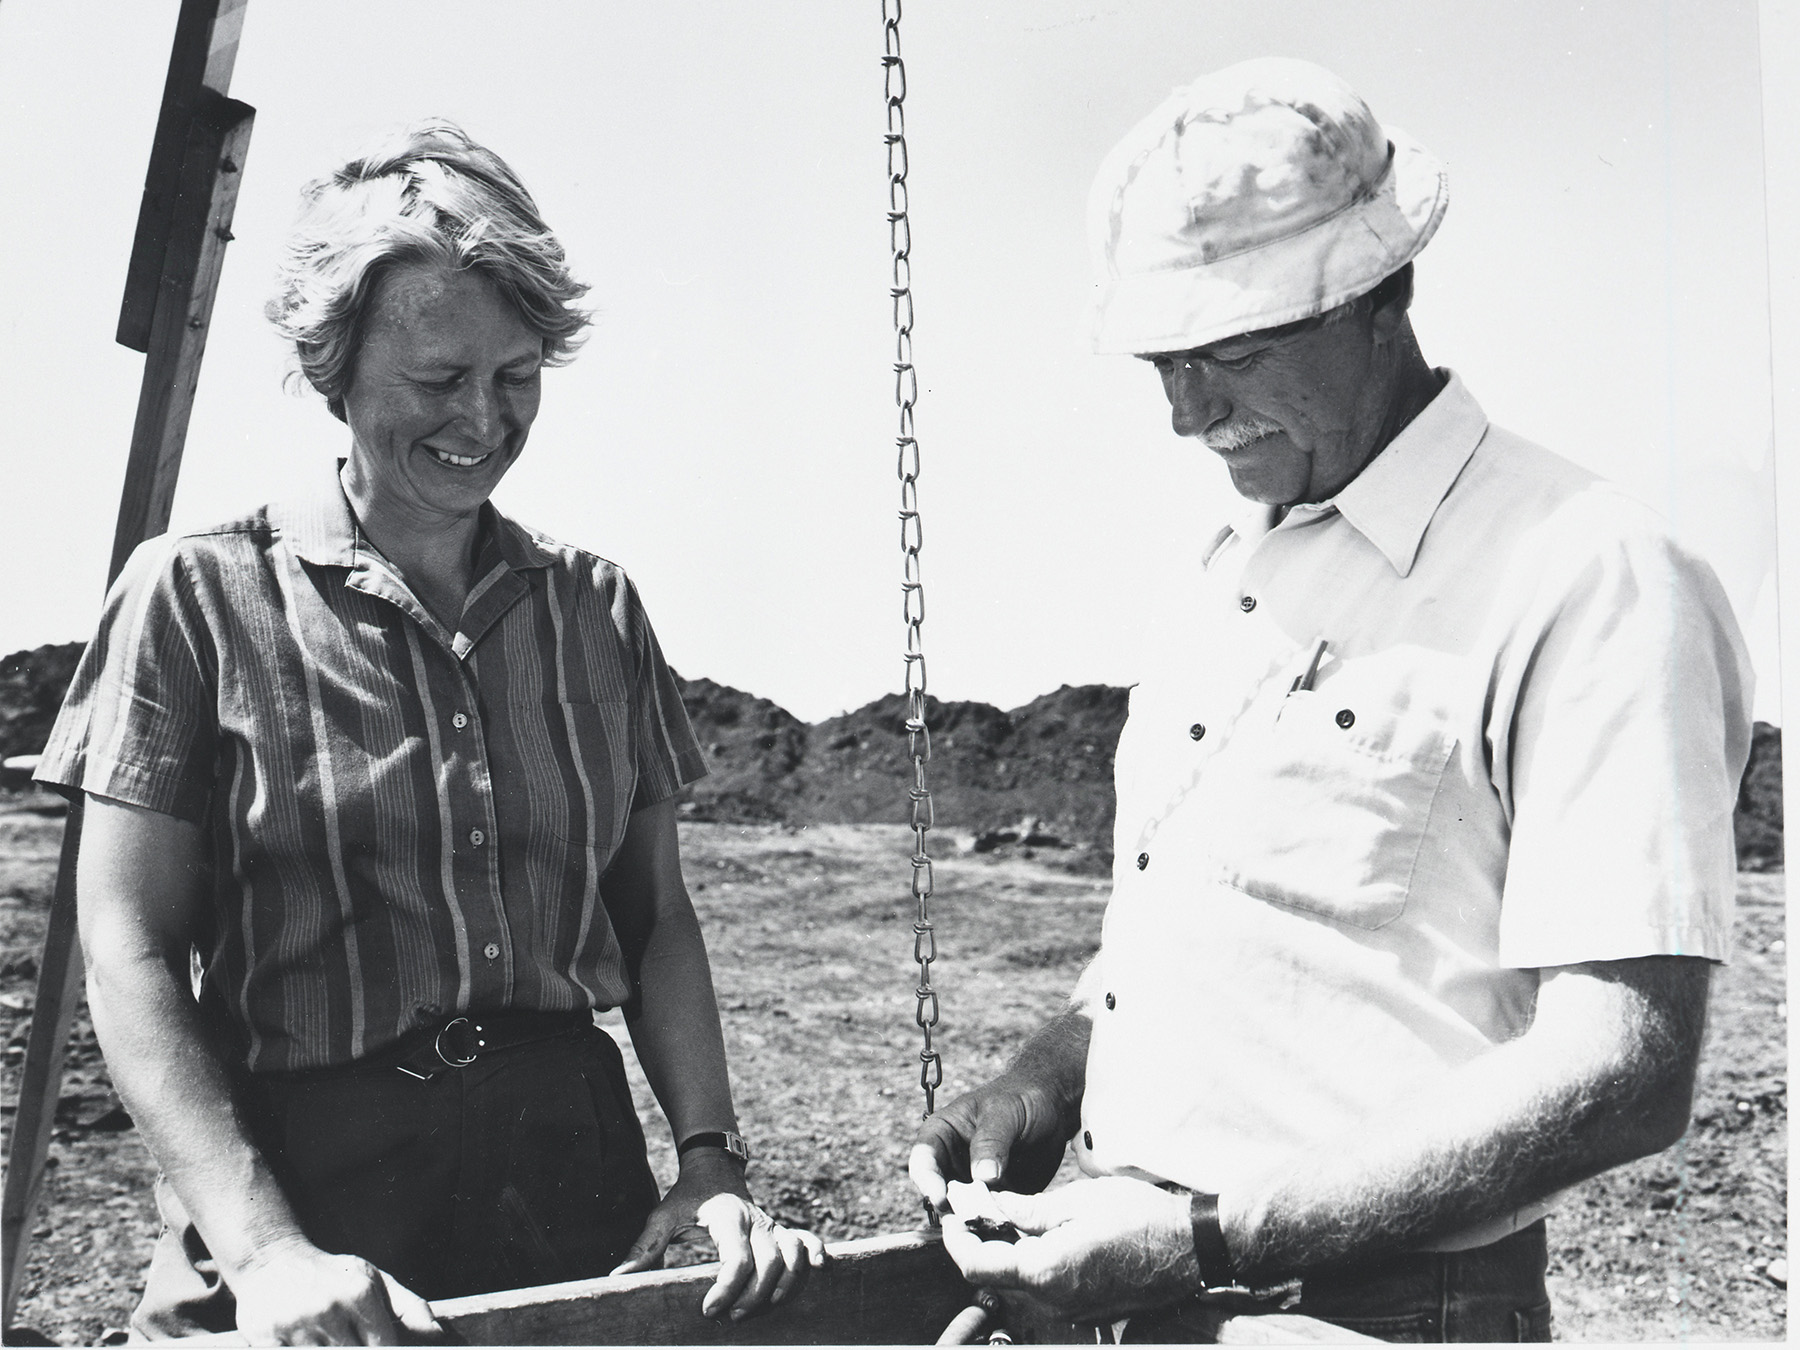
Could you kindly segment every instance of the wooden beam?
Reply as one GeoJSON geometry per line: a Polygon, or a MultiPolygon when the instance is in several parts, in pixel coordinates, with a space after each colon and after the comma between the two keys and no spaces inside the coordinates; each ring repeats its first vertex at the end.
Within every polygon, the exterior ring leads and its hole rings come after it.
{"type": "Polygon", "coordinates": [[[162,533],[167,526],[223,260],[255,112],[246,104],[204,90],[190,117],[161,279],[108,576],[115,578],[138,543],[162,533]]]}
{"type": "MultiPolygon", "coordinates": [[[[452,1343],[475,1345],[672,1345],[933,1344],[977,1298],[932,1230],[831,1244],[829,1266],[813,1274],[799,1298],[740,1323],[714,1323],[699,1316],[700,1302],[718,1272],[715,1264],[471,1296],[432,1304],[452,1343]]],[[[1289,1314],[1244,1314],[1224,1304],[1210,1315],[1195,1318],[1195,1329],[1220,1344],[1265,1345],[1368,1342],[1372,1339],[1313,1318],[1289,1314]]],[[[1009,1299],[997,1318],[1013,1341],[1028,1344],[1094,1344],[1094,1327],[1070,1322],[1035,1304],[1009,1299]]],[[[978,1335],[985,1342],[988,1323],[978,1335]]]]}
{"type": "MultiPolygon", "coordinates": [[[[739,1323],[716,1323],[700,1316],[699,1305],[718,1272],[717,1263],[440,1300],[431,1306],[452,1344],[477,1345],[934,1345],[955,1321],[966,1334],[984,1342],[992,1326],[985,1320],[959,1317],[977,1298],[942,1248],[937,1232],[923,1230],[830,1245],[826,1269],[814,1273],[797,1299],[739,1323]]],[[[1223,1306],[1193,1319],[1192,1333],[1203,1343],[1254,1345],[1367,1342],[1371,1339],[1318,1320],[1290,1314],[1239,1314],[1223,1306]]],[[[1019,1304],[1003,1309],[998,1320],[1014,1342],[1025,1344],[1095,1344],[1094,1327],[1067,1322],[1034,1305],[1019,1304]]],[[[186,1338],[189,1345],[244,1346],[250,1342],[239,1333],[186,1338]]]]}
{"type": "Polygon", "coordinates": [[[433,1303],[433,1310],[456,1344],[723,1345],[934,1343],[948,1324],[975,1297],[933,1233],[921,1232],[832,1245],[828,1267],[813,1274],[798,1299],[740,1323],[715,1323],[700,1316],[701,1299],[717,1274],[716,1264],[473,1296],[433,1303]]]}
{"type": "Polygon", "coordinates": [[[247,0],[182,0],[130,258],[116,340],[138,351],[147,351],[177,202],[176,188],[188,142],[189,125],[204,90],[222,96],[228,94],[247,0]]]}
{"type": "MultiPolygon", "coordinates": [[[[109,587],[137,544],[166,530],[254,115],[254,110],[207,85],[193,91],[181,120],[182,135],[163,236],[144,374],[108,574],[109,587]]],[[[29,1254],[29,1226],[40,1194],[70,1025],[81,992],[82,968],[76,922],[75,867],[82,815],[76,802],[67,819],[39,977],[0,1209],[0,1319],[10,1328],[29,1254]]],[[[210,62],[201,68],[202,81],[228,77],[244,0],[206,0],[212,7],[210,62]],[[236,15],[227,48],[218,44],[227,12],[236,15]]],[[[201,6],[189,0],[183,7],[183,23],[201,6]]],[[[183,58],[179,32],[175,59],[183,58]]]]}
{"type": "Polygon", "coordinates": [[[82,972],[76,931],[76,909],[73,890],[81,827],[80,811],[72,807],[64,828],[57,879],[50,912],[9,1149],[8,1165],[0,1207],[0,1269],[4,1285],[0,1324],[10,1328],[29,1253],[28,1230],[39,1201],[70,1029],[81,991],[82,972]]]}
{"type": "MultiPolygon", "coordinates": [[[[798,1298],[739,1323],[709,1321],[700,1315],[701,1299],[718,1274],[717,1263],[484,1294],[435,1302],[431,1306],[453,1345],[646,1345],[932,1344],[976,1297],[931,1230],[830,1244],[828,1266],[812,1274],[798,1298]]],[[[1019,1340],[1092,1342],[1092,1331],[1039,1317],[1019,1340]]],[[[249,1341],[239,1333],[189,1337],[183,1344],[243,1347],[249,1341]]]]}

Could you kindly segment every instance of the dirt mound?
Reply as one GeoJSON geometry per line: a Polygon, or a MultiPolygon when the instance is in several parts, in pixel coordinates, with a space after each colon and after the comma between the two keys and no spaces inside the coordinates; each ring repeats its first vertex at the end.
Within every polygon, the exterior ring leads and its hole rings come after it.
{"type": "MultiPolygon", "coordinates": [[[[1097,858],[1104,853],[1112,829],[1111,760],[1126,708],[1126,691],[1105,686],[1064,687],[1008,713],[983,703],[926,700],[931,756],[927,769],[936,825],[981,844],[1068,845],[1097,858]]],[[[808,727],[775,705],[706,680],[682,681],[688,710],[712,764],[713,774],[694,787],[683,811],[692,818],[749,822],[777,820],[793,823],[908,823],[913,775],[902,695],[892,694],[842,716],[808,727]]]]}
{"type": "Polygon", "coordinates": [[[0,759],[41,751],[85,645],[79,641],[18,652],[0,659],[0,759]]]}
{"type": "MultiPolygon", "coordinates": [[[[1068,846],[1083,868],[1107,863],[1113,816],[1111,762],[1127,707],[1127,690],[1103,685],[1064,686],[1008,712],[980,702],[926,701],[931,753],[927,771],[937,828],[960,836],[977,850],[1068,846]]],[[[681,810],[690,819],[746,823],[908,823],[912,774],[902,696],[894,693],[839,717],[810,726],[769,700],[705,679],[679,678],[687,710],[713,771],[689,792],[681,810]]],[[[14,653],[0,662],[0,757],[40,751],[83,647],[78,642],[14,653]]],[[[1740,867],[1759,872],[1783,867],[1780,728],[1758,722],[1735,816],[1740,867]]]]}
{"type": "Polygon", "coordinates": [[[690,791],[683,812],[691,818],[749,823],[789,821],[798,781],[795,776],[805,763],[810,728],[776,704],[707,679],[686,680],[677,675],[690,721],[709,762],[711,773],[690,791]]]}

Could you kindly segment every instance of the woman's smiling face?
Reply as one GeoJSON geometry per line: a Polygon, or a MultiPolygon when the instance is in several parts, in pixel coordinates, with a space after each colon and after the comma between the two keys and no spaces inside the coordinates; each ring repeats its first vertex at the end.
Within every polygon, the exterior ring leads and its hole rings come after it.
{"type": "Polygon", "coordinates": [[[544,342],[482,273],[423,263],[397,265],[379,280],[369,302],[350,384],[343,397],[345,418],[354,436],[348,473],[366,490],[360,494],[376,514],[415,529],[470,514],[486,500],[521,452],[539,407],[544,342]]]}

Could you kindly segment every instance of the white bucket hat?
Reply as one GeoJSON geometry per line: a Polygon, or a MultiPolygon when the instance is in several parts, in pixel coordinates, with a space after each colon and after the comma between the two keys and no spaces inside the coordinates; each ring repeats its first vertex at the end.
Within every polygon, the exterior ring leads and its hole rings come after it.
{"type": "Polygon", "coordinates": [[[1331,72],[1297,59],[1261,59],[1234,65],[1180,88],[1123,139],[1103,164],[1090,197],[1089,222],[1096,280],[1093,341],[1100,353],[1146,353],[1189,350],[1235,335],[1311,317],[1369,291],[1415,256],[1433,235],[1448,204],[1447,173],[1429,152],[1393,127],[1384,131],[1362,99],[1331,72]]]}

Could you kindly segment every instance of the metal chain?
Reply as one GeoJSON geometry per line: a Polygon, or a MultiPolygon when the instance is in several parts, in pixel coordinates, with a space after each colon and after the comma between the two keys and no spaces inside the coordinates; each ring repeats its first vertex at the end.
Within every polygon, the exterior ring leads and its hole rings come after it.
{"type": "Polygon", "coordinates": [[[903,615],[906,626],[905,666],[906,728],[914,783],[909,792],[914,843],[911,888],[916,904],[914,957],[919,967],[915,1019],[923,1035],[920,1077],[927,1118],[935,1110],[935,1092],[942,1082],[942,1066],[932,1038],[939,1016],[938,996],[931,983],[931,965],[936,956],[935,932],[928,912],[934,878],[926,838],[934,819],[925,766],[930,758],[930,739],[926,719],[926,667],[920,632],[925,613],[919,556],[922,539],[917,486],[921,463],[913,423],[919,383],[912,362],[913,303],[910,285],[910,236],[904,106],[907,85],[900,43],[901,0],[883,0],[887,167],[889,183],[889,226],[892,261],[892,314],[895,333],[895,399],[900,414],[897,439],[903,584],[903,615]]]}

